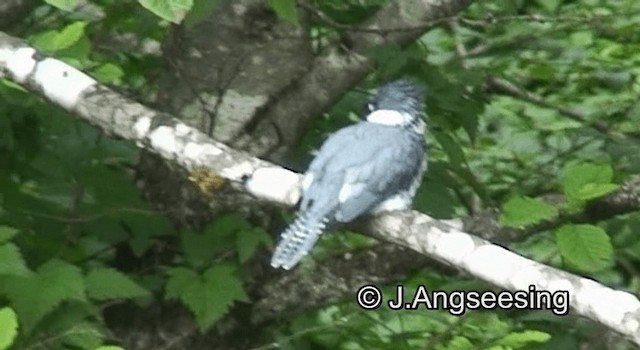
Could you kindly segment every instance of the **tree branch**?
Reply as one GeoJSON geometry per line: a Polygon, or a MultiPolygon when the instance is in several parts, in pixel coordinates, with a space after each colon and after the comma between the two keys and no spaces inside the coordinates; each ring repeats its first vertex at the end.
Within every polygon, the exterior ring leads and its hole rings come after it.
{"type": "Polygon", "coordinates": [[[580,112],[570,108],[553,104],[542,97],[528,91],[520,87],[513,83],[501,78],[495,77],[489,77],[487,80],[489,87],[500,93],[512,96],[542,107],[553,109],[573,120],[590,127],[606,135],[608,135],[611,131],[608,125],[599,121],[590,121],[580,112]]]}
{"type": "MultiPolygon", "coordinates": [[[[253,195],[259,199],[290,206],[298,197],[299,175],[275,165],[246,155],[211,139],[201,132],[168,115],[157,112],[130,100],[99,84],[91,77],[56,59],[42,57],[19,40],[0,32],[0,77],[8,78],[98,127],[109,134],[135,142],[138,146],[189,169],[200,167],[206,168],[230,182],[238,189],[253,195]]],[[[448,224],[414,211],[383,214],[360,222],[363,232],[386,241],[402,245],[499,287],[511,290],[527,290],[530,285],[550,291],[567,290],[570,294],[571,312],[598,322],[624,335],[635,343],[640,345],[640,301],[633,295],[525,258],[480,238],[468,234],[448,224]]]]}
{"type": "Polygon", "coordinates": [[[373,16],[361,24],[360,28],[369,28],[365,31],[344,33],[342,42],[327,49],[312,61],[310,70],[297,80],[294,87],[287,89],[263,114],[253,133],[244,137],[241,142],[234,144],[258,156],[273,155],[272,159],[279,159],[291,147],[295,145],[302,132],[315,117],[330,106],[346,91],[359,82],[370,72],[374,65],[373,59],[369,56],[374,47],[384,44],[396,44],[404,47],[421,35],[426,28],[424,23],[439,23],[442,19],[453,15],[467,7],[473,1],[469,0],[430,0],[408,1],[396,0],[389,2],[373,16]],[[389,32],[385,31],[390,28],[413,27],[417,29],[389,32]],[[278,145],[273,142],[279,138],[272,137],[275,132],[281,136],[278,145]]]}

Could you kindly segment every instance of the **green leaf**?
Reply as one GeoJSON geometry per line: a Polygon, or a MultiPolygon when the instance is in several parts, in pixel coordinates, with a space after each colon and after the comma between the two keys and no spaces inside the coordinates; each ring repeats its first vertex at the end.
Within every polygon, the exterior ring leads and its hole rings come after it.
{"type": "Polygon", "coordinates": [[[45,2],[57,8],[67,11],[72,11],[76,8],[78,1],[79,0],[45,0],[45,2]]]}
{"type": "Polygon", "coordinates": [[[163,19],[176,23],[180,23],[184,18],[193,5],[193,0],[139,0],[139,2],[142,6],[163,19]]]}
{"type": "Polygon", "coordinates": [[[275,11],[278,17],[293,24],[299,25],[297,8],[295,0],[267,0],[268,5],[275,11]]]}
{"type": "Polygon", "coordinates": [[[524,196],[520,197],[514,197],[504,204],[502,214],[500,220],[501,224],[513,227],[522,227],[540,222],[558,215],[558,211],[555,207],[540,200],[524,196]]]}
{"type": "Polygon", "coordinates": [[[84,36],[86,27],[88,23],[86,22],[79,21],[71,24],[62,29],[56,37],[54,45],[57,51],[65,49],[70,47],[80,40],[84,36]]]}
{"type": "Polygon", "coordinates": [[[198,24],[211,15],[215,8],[219,0],[194,0],[193,6],[184,19],[184,24],[189,28],[191,28],[198,24]]]}
{"type": "Polygon", "coordinates": [[[515,349],[521,348],[531,343],[543,343],[548,341],[552,337],[547,333],[535,330],[526,330],[524,331],[511,333],[507,335],[500,339],[497,343],[504,346],[515,349]]]}
{"type": "Polygon", "coordinates": [[[613,248],[608,235],[602,228],[596,226],[583,224],[581,225],[565,225],[556,230],[555,235],[556,243],[564,262],[575,268],[583,271],[592,272],[600,270],[606,267],[611,263],[613,256],[613,248]]]}
{"type": "Polygon", "coordinates": [[[202,331],[206,330],[225,314],[234,301],[248,301],[248,297],[244,291],[241,280],[235,274],[235,268],[225,264],[211,266],[202,276],[198,276],[191,270],[183,268],[174,268],[169,271],[170,277],[166,290],[167,297],[172,298],[178,297],[187,308],[195,315],[196,321],[202,331]]]}
{"type": "Polygon", "coordinates": [[[236,244],[237,244],[237,249],[240,262],[246,262],[253,254],[258,247],[263,244],[268,246],[272,244],[271,237],[262,229],[257,227],[250,230],[243,230],[238,233],[236,244]]]}
{"type": "Polygon", "coordinates": [[[124,76],[124,72],[121,67],[111,63],[105,63],[92,71],[91,74],[94,78],[102,82],[108,83],[117,82],[124,76]]]}
{"type": "Polygon", "coordinates": [[[573,45],[580,47],[584,47],[592,45],[594,41],[593,35],[593,31],[587,30],[583,31],[579,31],[569,34],[569,39],[573,45]]]}
{"type": "Polygon", "coordinates": [[[440,132],[433,132],[434,135],[439,144],[440,144],[454,167],[459,168],[466,163],[464,153],[459,143],[454,140],[452,136],[446,133],[440,132]]]}
{"type": "Polygon", "coordinates": [[[9,244],[0,245],[0,275],[5,275],[28,276],[30,272],[23,259],[18,247],[11,243],[7,243],[9,244]]]}
{"type": "MultiPolygon", "coordinates": [[[[399,45],[395,43],[386,43],[384,44],[378,45],[372,48],[372,53],[374,60],[375,58],[377,68],[381,76],[391,76],[398,73],[407,63],[409,57],[405,50],[399,45]]],[[[356,115],[356,121],[358,118],[356,115]]]]}
{"type": "Polygon", "coordinates": [[[83,278],[79,268],[59,260],[51,260],[41,266],[35,274],[25,277],[12,276],[6,279],[7,283],[3,288],[9,300],[19,316],[24,327],[27,332],[31,331],[36,324],[64,300],[71,300],[86,301],[83,278]]]}
{"type": "Polygon", "coordinates": [[[168,299],[174,299],[178,298],[182,295],[184,290],[191,285],[199,282],[199,276],[193,270],[181,267],[173,268],[168,270],[169,278],[166,285],[165,290],[165,297],[168,299]]]}
{"type": "Polygon", "coordinates": [[[11,308],[5,307],[0,309],[0,350],[4,350],[9,348],[12,344],[18,332],[18,322],[16,313],[11,308]]]}
{"type": "Polygon", "coordinates": [[[84,37],[85,29],[87,22],[78,21],[67,26],[60,31],[51,30],[40,33],[29,39],[30,43],[40,50],[51,52],[56,52],[71,48],[74,44],[79,43],[84,37]]]}
{"type": "Polygon", "coordinates": [[[562,187],[564,192],[570,201],[580,202],[599,197],[616,189],[618,186],[611,183],[613,176],[613,171],[610,164],[579,163],[574,163],[568,165],[563,171],[561,178],[562,187]]]}
{"type": "Polygon", "coordinates": [[[67,329],[63,338],[61,339],[65,345],[69,345],[70,348],[85,349],[94,349],[100,345],[103,341],[104,336],[97,325],[94,323],[85,321],[81,321],[73,325],[72,327],[67,329]]]}
{"type": "Polygon", "coordinates": [[[149,296],[149,292],[134,281],[128,276],[112,268],[98,268],[89,272],[85,279],[85,283],[88,294],[90,298],[98,300],[144,297],[149,296]]]}
{"type": "Polygon", "coordinates": [[[210,261],[215,253],[214,246],[217,239],[216,235],[212,231],[201,233],[199,233],[187,231],[188,232],[183,232],[181,236],[182,246],[186,259],[192,267],[198,267],[210,261]]]}
{"type": "Polygon", "coordinates": [[[204,228],[203,232],[208,234],[209,232],[214,233],[217,237],[230,235],[235,233],[240,230],[246,229],[250,229],[252,227],[240,213],[233,213],[225,214],[218,217],[208,225],[204,228]]]}
{"type": "Polygon", "coordinates": [[[579,189],[577,193],[576,198],[582,200],[587,200],[600,197],[615,190],[619,187],[617,184],[608,184],[588,183],[579,189]]]}
{"type": "Polygon", "coordinates": [[[560,5],[561,4],[561,0],[537,0],[536,2],[543,6],[548,12],[552,13],[556,11],[560,5]]]}
{"type": "Polygon", "coordinates": [[[469,350],[476,349],[476,347],[472,344],[468,338],[461,336],[454,336],[446,345],[445,347],[439,347],[439,349],[456,350],[469,350]]]}
{"type": "Polygon", "coordinates": [[[19,231],[18,229],[8,226],[1,225],[0,228],[0,243],[3,243],[13,238],[19,231]]]}

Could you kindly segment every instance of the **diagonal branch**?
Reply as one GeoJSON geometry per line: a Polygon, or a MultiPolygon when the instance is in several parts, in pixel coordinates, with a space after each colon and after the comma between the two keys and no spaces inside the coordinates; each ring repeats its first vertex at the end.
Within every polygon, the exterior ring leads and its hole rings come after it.
{"type": "Polygon", "coordinates": [[[533,93],[526,90],[507,80],[496,77],[489,77],[487,80],[489,87],[500,93],[512,96],[539,106],[549,108],[555,110],[569,118],[580,123],[588,126],[600,132],[605,135],[607,135],[611,132],[610,128],[606,124],[599,121],[590,121],[580,112],[568,107],[556,105],[533,93]]]}
{"type": "Polygon", "coordinates": [[[444,18],[452,16],[467,7],[473,1],[469,0],[423,0],[409,1],[395,0],[389,2],[370,18],[361,24],[361,28],[368,28],[368,32],[354,32],[344,33],[342,42],[327,49],[314,59],[308,71],[296,82],[294,87],[289,88],[280,95],[277,101],[266,110],[257,124],[252,128],[252,132],[234,145],[260,156],[270,155],[271,159],[277,159],[296,143],[302,132],[317,115],[330,106],[348,90],[370,73],[374,65],[370,52],[374,47],[385,44],[393,44],[404,46],[414,41],[426,30],[425,23],[438,23],[444,18]],[[385,29],[407,27],[416,27],[416,29],[386,33],[385,29]],[[273,137],[274,133],[280,137],[273,137]]]}
{"type": "MultiPolygon", "coordinates": [[[[0,32],[0,77],[10,79],[98,127],[106,133],[135,142],[138,146],[189,169],[204,167],[221,176],[238,189],[251,194],[259,199],[285,205],[293,204],[298,196],[299,175],[276,165],[252,157],[221,144],[176,119],[132,101],[97,83],[93,78],[58,60],[37,55],[35,50],[19,40],[0,32]]],[[[635,343],[640,345],[640,300],[630,293],[618,291],[598,283],[525,258],[446,223],[414,211],[386,213],[360,222],[362,232],[388,242],[399,244],[504,289],[525,291],[531,286],[553,292],[561,290],[569,292],[571,313],[586,317],[622,334],[635,343]]]]}

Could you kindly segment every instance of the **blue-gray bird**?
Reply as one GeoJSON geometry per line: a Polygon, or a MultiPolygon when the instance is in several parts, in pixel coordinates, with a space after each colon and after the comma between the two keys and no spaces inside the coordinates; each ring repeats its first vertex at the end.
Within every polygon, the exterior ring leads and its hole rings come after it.
{"type": "Polygon", "coordinates": [[[271,261],[273,268],[281,267],[288,270],[299,262],[311,249],[322,232],[340,223],[347,223],[362,215],[388,211],[409,209],[426,167],[426,145],[424,139],[423,102],[422,89],[412,81],[401,79],[381,86],[368,105],[369,113],[362,121],[339,130],[329,137],[316,154],[303,178],[299,215],[283,233],[271,261]]]}

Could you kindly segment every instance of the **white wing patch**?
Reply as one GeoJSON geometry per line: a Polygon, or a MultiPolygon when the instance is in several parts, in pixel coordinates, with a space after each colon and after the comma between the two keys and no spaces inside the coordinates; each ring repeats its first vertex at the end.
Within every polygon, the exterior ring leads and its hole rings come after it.
{"type": "Polygon", "coordinates": [[[345,183],[341,188],[338,196],[338,200],[340,203],[344,203],[349,199],[354,196],[358,195],[364,190],[365,186],[364,184],[360,183],[354,183],[356,184],[349,183],[345,183]]]}
{"type": "Polygon", "coordinates": [[[378,205],[372,210],[372,214],[377,214],[382,212],[397,211],[409,209],[412,203],[412,199],[407,191],[404,191],[390,197],[382,202],[378,205]]]}
{"type": "Polygon", "coordinates": [[[366,117],[367,121],[374,123],[385,125],[402,125],[410,123],[412,119],[411,115],[399,111],[391,110],[380,109],[372,112],[366,117]]]}
{"type": "Polygon", "coordinates": [[[304,177],[301,184],[303,192],[304,192],[309,188],[312,183],[314,179],[314,176],[312,172],[307,172],[304,177]]]}

